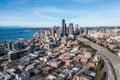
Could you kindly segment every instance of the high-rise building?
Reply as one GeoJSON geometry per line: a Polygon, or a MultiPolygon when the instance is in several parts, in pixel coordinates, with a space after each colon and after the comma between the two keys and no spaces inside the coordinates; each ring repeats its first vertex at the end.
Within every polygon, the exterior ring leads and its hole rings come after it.
{"type": "Polygon", "coordinates": [[[60,38],[62,33],[62,31],[60,27],[57,27],[55,36],[56,38],[60,38]]]}
{"type": "Polygon", "coordinates": [[[77,35],[79,34],[79,31],[78,26],[79,28],[78,24],[76,24],[74,30],[74,34],[77,35]]]}
{"type": "Polygon", "coordinates": [[[84,31],[83,27],[80,27],[79,32],[81,36],[84,32],[84,31]]]}
{"type": "Polygon", "coordinates": [[[69,35],[73,35],[73,23],[70,23],[69,26],[69,30],[68,28],[69,35]]]}
{"type": "Polygon", "coordinates": [[[33,53],[35,51],[35,47],[32,43],[28,48],[28,53],[33,53]]]}
{"type": "Polygon", "coordinates": [[[44,32],[45,35],[44,35],[46,42],[48,39],[48,31],[47,30],[45,31],[44,32]]]}
{"type": "Polygon", "coordinates": [[[55,27],[54,27],[52,28],[51,29],[52,37],[55,37],[55,27]]]}
{"type": "Polygon", "coordinates": [[[22,50],[24,46],[24,43],[22,42],[16,41],[18,42],[7,42],[7,49],[13,51],[15,51],[22,50]]]}
{"type": "Polygon", "coordinates": [[[14,42],[14,45],[13,50],[18,51],[23,49],[24,45],[24,43],[22,42],[16,41],[18,42],[14,42]]]}
{"type": "Polygon", "coordinates": [[[48,35],[48,31],[46,29],[44,32],[44,36],[47,37],[48,35]]]}
{"type": "Polygon", "coordinates": [[[11,62],[13,60],[18,59],[18,57],[17,53],[13,51],[9,51],[8,54],[8,61],[11,62]]]}
{"type": "Polygon", "coordinates": [[[6,44],[7,46],[8,51],[9,50],[13,50],[14,48],[14,42],[7,42],[6,44]]]}
{"type": "Polygon", "coordinates": [[[83,28],[84,32],[84,33],[82,34],[87,35],[88,31],[88,29],[87,28],[83,28]]]}
{"type": "Polygon", "coordinates": [[[64,19],[62,19],[62,37],[66,36],[66,24],[64,19]]]}

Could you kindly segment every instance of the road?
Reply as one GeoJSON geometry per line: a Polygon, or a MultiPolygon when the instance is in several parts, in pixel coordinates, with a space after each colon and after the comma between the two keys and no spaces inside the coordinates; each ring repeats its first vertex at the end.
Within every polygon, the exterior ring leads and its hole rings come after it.
{"type": "MultiPolygon", "coordinates": [[[[106,75],[106,80],[115,80],[115,75],[112,74],[116,74],[112,71],[113,66],[112,68],[111,65],[109,64],[111,64],[109,60],[104,56],[101,56],[105,63],[105,65],[103,65],[107,68],[105,69],[107,74],[106,75]]],[[[99,54],[99,53],[98,52],[98,54],[99,54]]]]}
{"type": "Polygon", "coordinates": [[[109,73],[108,75],[108,77],[109,75],[108,80],[120,80],[120,65],[119,67],[120,63],[120,59],[119,56],[116,55],[112,53],[108,50],[103,47],[100,46],[92,42],[91,42],[88,40],[82,37],[78,37],[76,38],[86,44],[90,45],[92,47],[97,50],[97,54],[98,54],[103,58],[104,57],[105,62],[106,60],[107,68],[109,69],[107,73],[109,73]]]}

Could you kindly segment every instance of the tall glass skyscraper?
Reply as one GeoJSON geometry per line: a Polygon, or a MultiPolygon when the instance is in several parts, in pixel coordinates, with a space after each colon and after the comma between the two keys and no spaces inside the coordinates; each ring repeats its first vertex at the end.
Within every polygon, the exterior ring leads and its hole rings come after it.
{"type": "Polygon", "coordinates": [[[66,36],[66,24],[64,19],[62,19],[62,37],[66,36]]]}

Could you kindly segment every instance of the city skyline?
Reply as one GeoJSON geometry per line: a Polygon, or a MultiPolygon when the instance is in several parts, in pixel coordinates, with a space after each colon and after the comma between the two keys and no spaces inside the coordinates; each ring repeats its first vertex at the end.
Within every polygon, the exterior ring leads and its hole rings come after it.
{"type": "Polygon", "coordinates": [[[10,28],[0,28],[0,76],[0,80],[110,80],[108,79],[115,80],[120,80],[120,27],[111,26],[111,27],[106,26],[102,27],[79,27],[78,24],[70,23],[65,21],[67,20],[63,19],[61,21],[61,27],[57,26],[54,26],[50,28],[23,28],[16,26],[16,28],[11,28],[14,26],[9,26],[10,28]]]}
{"type": "MultiPolygon", "coordinates": [[[[51,1],[47,0],[35,0],[37,1],[29,0],[9,0],[11,1],[5,0],[0,0],[0,26],[30,26],[51,27],[57,25],[61,26],[61,19],[65,19],[67,23],[75,23],[80,25],[78,26],[119,26],[120,15],[119,13],[120,5],[120,1],[116,0],[78,0],[56,0],[51,1]]],[[[68,24],[67,25],[68,27],[68,24]]]]}

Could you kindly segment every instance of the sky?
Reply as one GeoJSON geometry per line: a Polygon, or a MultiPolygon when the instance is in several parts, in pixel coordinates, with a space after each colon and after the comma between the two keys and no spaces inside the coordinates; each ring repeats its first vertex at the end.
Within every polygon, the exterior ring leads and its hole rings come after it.
{"type": "Polygon", "coordinates": [[[66,20],[67,25],[70,23],[78,24],[83,27],[86,26],[120,26],[120,0],[0,0],[0,26],[26,26],[45,27],[51,27],[57,25],[57,26],[61,26],[61,20],[64,19],[66,20]]]}

